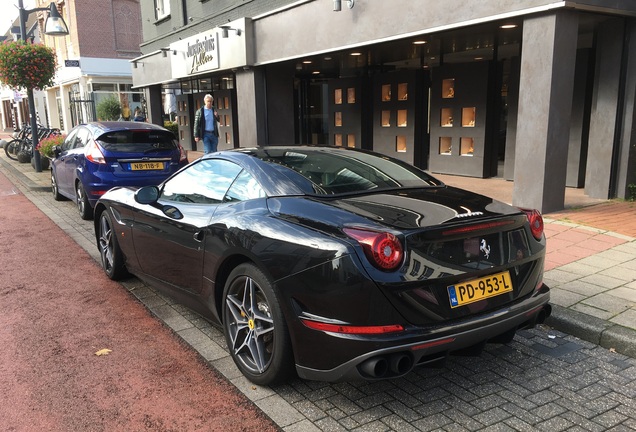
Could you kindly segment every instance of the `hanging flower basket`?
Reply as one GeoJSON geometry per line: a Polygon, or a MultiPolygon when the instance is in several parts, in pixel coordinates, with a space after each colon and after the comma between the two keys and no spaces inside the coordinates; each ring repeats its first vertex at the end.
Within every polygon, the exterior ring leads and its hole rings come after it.
{"type": "Polygon", "coordinates": [[[41,44],[34,44],[21,41],[6,41],[0,45],[0,82],[12,88],[42,89],[47,86],[52,86],[56,68],[56,57],[53,49],[41,44]]]}

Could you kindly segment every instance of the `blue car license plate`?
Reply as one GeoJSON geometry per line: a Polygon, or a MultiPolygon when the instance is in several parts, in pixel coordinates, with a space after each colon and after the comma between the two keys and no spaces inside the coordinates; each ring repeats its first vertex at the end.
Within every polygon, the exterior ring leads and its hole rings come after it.
{"type": "Polygon", "coordinates": [[[135,171],[136,170],[163,170],[164,168],[164,163],[162,162],[138,162],[136,163],[131,163],[131,170],[135,171]]]}

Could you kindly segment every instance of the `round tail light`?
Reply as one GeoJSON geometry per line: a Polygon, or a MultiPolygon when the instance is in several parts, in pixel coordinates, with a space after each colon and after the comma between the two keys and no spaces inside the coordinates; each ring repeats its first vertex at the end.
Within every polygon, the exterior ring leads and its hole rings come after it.
{"type": "Polygon", "coordinates": [[[544,224],[543,219],[541,214],[538,210],[534,209],[528,209],[520,208],[526,215],[528,219],[530,226],[531,232],[534,238],[541,241],[544,231],[544,224]]]}
{"type": "Polygon", "coordinates": [[[378,232],[354,228],[345,228],[344,231],[347,235],[356,240],[361,245],[368,260],[377,268],[384,271],[392,271],[399,267],[403,259],[403,248],[400,242],[396,236],[390,233],[384,232],[378,232]]]}

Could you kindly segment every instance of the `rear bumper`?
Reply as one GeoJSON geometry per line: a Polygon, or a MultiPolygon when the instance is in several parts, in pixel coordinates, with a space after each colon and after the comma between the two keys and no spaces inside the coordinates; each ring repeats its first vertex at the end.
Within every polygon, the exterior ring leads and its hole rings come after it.
{"type": "Polygon", "coordinates": [[[150,185],[158,185],[166,179],[171,173],[167,175],[162,175],[131,178],[120,178],[116,177],[104,178],[93,176],[88,184],[85,184],[85,189],[91,206],[94,207],[99,199],[109,190],[115,187],[131,187],[138,188],[150,185]]]}
{"type": "MultiPolygon", "coordinates": [[[[551,308],[549,304],[549,288],[544,285],[540,291],[530,298],[509,307],[495,310],[487,314],[481,315],[462,322],[435,329],[419,328],[410,329],[393,337],[373,340],[362,337],[349,338],[343,346],[343,335],[329,334],[329,338],[341,349],[347,344],[351,343],[351,352],[360,352],[365,346],[368,351],[357,355],[333,368],[322,370],[297,364],[296,369],[300,378],[333,382],[359,380],[375,380],[399,377],[410,372],[414,367],[442,359],[456,351],[471,347],[478,347],[494,337],[523,328],[529,328],[542,321],[550,315],[551,308]]],[[[327,341],[322,338],[315,355],[323,355],[331,351],[327,341]]],[[[310,335],[306,335],[308,340],[312,340],[310,335]]]]}

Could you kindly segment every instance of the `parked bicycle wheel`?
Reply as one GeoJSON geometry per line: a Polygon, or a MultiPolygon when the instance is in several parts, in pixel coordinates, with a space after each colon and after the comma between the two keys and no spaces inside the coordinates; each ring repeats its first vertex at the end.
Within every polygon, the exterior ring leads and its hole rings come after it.
{"type": "Polygon", "coordinates": [[[18,154],[22,148],[22,140],[16,139],[14,139],[6,143],[4,147],[7,157],[13,160],[18,160],[18,154]]]}

